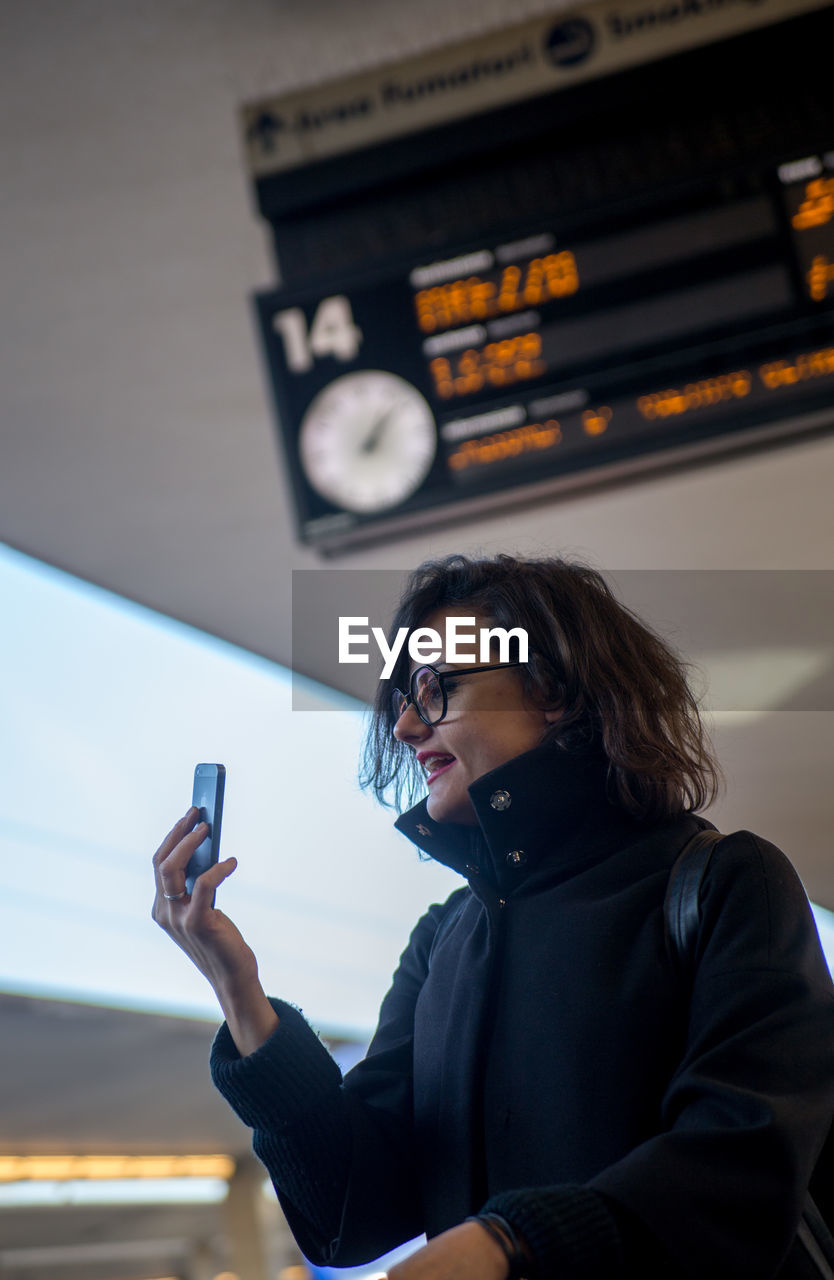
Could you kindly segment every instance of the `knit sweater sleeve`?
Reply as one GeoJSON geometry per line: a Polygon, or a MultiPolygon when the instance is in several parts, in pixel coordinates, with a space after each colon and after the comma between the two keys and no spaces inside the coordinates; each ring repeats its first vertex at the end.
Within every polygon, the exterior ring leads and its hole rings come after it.
{"type": "Polygon", "coordinates": [[[585,1184],[507,1190],[489,1200],[483,1209],[501,1213],[522,1237],[533,1260],[532,1279],[595,1280],[642,1276],[756,1280],[775,1275],[792,1245],[811,1173],[834,1114],[834,994],[804,890],[788,860],[768,842],[744,832],[726,838],[713,859],[704,887],[695,972],[690,998],[686,1051],[666,1091],[657,1133],[585,1184]]]}
{"type": "Polygon", "coordinates": [[[261,1048],[246,1057],[239,1056],[225,1023],[217,1034],[212,1050],[211,1067],[214,1083],[253,1132],[253,1149],[266,1166],[290,1226],[304,1254],[317,1265],[351,1266],[368,1261],[424,1231],[416,1182],[413,1145],[412,1056],[414,1006],[427,970],[429,951],[438,926],[459,890],[444,906],[433,906],[416,925],[381,1008],[378,1027],[365,1058],[345,1076],[297,1008],[278,1000],[271,1001],[279,1017],[279,1027],[261,1048]]]}

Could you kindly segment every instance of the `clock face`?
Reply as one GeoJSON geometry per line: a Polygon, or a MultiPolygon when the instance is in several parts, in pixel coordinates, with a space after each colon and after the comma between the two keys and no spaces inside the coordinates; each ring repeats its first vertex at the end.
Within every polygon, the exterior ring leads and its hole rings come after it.
{"type": "Polygon", "coordinates": [[[299,435],[300,461],[309,483],[322,497],[344,510],[357,513],[375,513],[401,504],[419,488],[431,469],[437,446],[437,429],[431,408],[414,386],[399,376],[384,371],[368,370],[346,374],[334,380],[313,399],[304,416],[299,435]]]}

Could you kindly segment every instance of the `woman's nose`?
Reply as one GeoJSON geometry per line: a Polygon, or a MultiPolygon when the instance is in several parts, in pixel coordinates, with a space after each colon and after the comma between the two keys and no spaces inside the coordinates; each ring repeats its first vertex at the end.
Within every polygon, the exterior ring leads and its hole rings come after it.
{"type": "Polygon", "coordinates": [[[413,703],[409,703],[393,726],[393,735],[400,741],[409,743],[414,741],[421,740],[430,732],[430,728],[419,717],[413,703]]]}

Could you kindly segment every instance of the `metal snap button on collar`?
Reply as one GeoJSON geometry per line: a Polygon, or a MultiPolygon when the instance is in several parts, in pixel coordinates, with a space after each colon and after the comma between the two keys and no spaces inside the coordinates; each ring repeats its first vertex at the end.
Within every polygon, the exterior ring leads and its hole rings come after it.
{"type": "Polygon", "coordinates": [[[489,802],[492,808],[498,811],[506,810],[511,805],[511,796],[509,792],[503,789],[498,789],[491,796],[489,802]]]}
{"type": "Polygon", "coordinates": [[[508,852],[506,855],[506,859],[507,863],[513,866],[521,866],[525,864],[527,860],[527,856],[525,851],[521,849],[517,849],[508,852]]]}

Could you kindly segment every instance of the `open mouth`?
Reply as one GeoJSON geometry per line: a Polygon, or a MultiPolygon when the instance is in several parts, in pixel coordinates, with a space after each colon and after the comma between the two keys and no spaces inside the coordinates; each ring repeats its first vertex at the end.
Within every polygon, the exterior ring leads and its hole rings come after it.
{"type": "Polygon", "coordinates": [[[445,753],[437,753],[426,756],[421,762],[423,767],[427,773],[427,781],[429,784],[437,777],[448,769],[455,761],[455,757],[445,753]]]}

